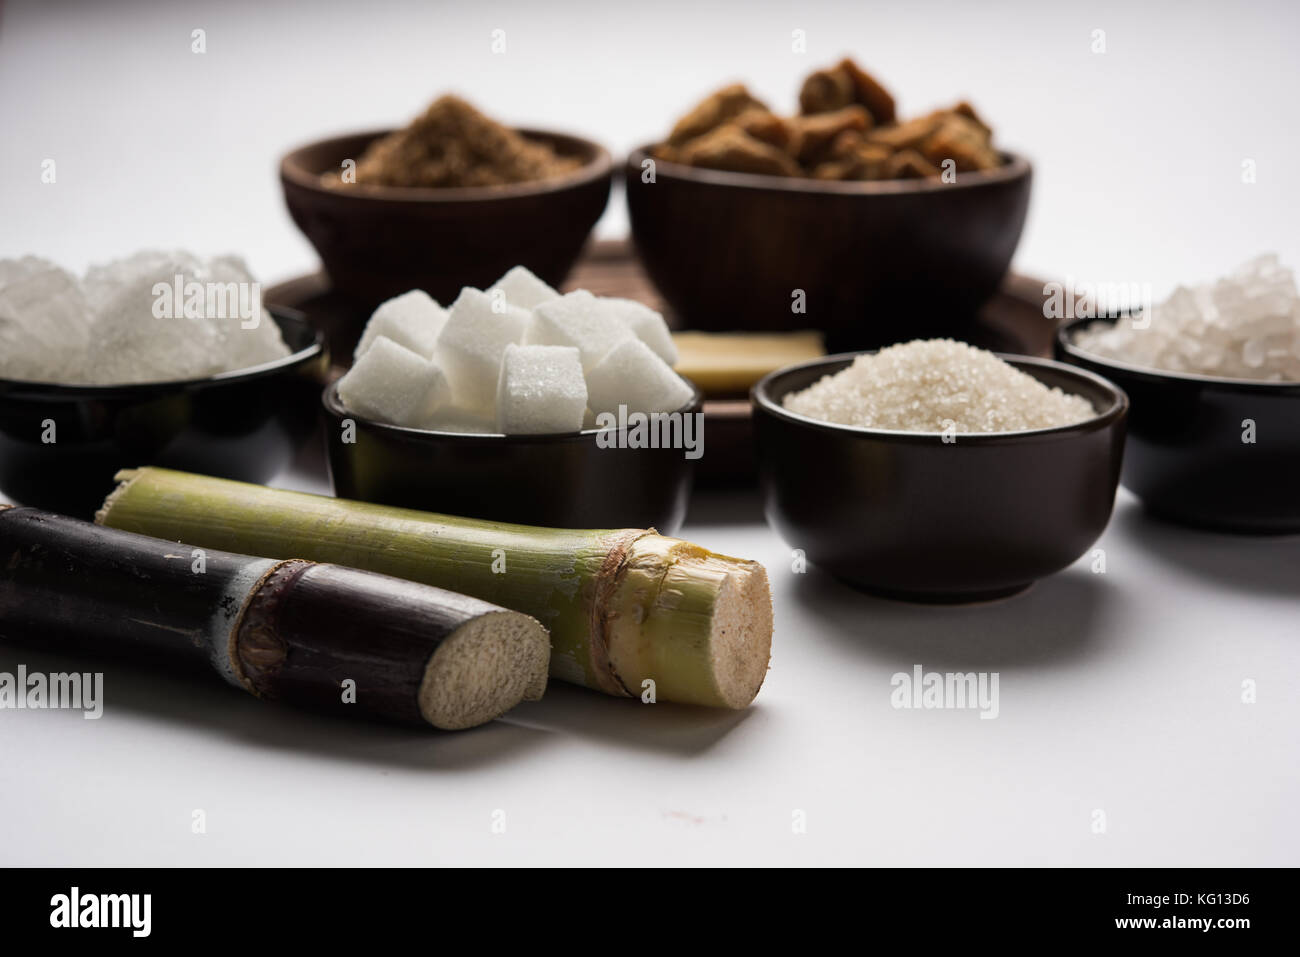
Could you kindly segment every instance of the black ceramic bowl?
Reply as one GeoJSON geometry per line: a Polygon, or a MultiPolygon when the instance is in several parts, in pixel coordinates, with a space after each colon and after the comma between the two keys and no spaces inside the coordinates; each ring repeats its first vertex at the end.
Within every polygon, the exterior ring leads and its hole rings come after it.
{"type": "Polygon", "coordinates": [[[1002,356],[1005,360],[1044,383],[1086,397],[1098,412],[1095,418],[1067,427],[1010,433],[958,435],[955,442],[945,444],[939,434],[860,429],[821,422],[783,409],[783,397],[849,365],[856,355],[842,354],[778,370],[758,382],[752,393],[765,510],[769,523],[813,564],[863,590],[916,601],[953,602],[985,600],[1011,594],[1073,563],[1102,534],[1111,514],[1121,465],[1128,400],[1122,391],[1102,378],[1049,360],[1002,356]]]}
{"type": "Polygon", "coordinates": [[[1132,402],[1128,445],[1121,480],[1153,514],[1183,524],[1242,533],[1300,533],[1300,383],[1276,383],[1219,378],[1146,369],[1086,353],[1072,345],[1073,334],[1091,319],[1071,321],[1057,332],[1056,353],[1059,359],[1112,379],[1128,393],[1132,402]],[[1253,442],[1242,441],[1253,421],[1253,442]]]}
{"type": "MultiPolygon", "coordinates": [[[[448,514],[528,525],[567,528],[654,528],[671,536],[681,525],[686,513],[695,462],[680,448],[603,448],[597,443],[598,430],[540,435],[469,434],[404,428],[377,422],[348,412],[339,400],[336,383],[323,390],[329,464],[334,490],[339,497],[448,514]],[[355,422],[354,442],[343,442],[344,419],[355,422]]],[[[697,390],[684,412],[698,413],[703,399],[697,390]]]]}
{"type": "Polygon", "coordinates": [[[930,335],[966,336],[975,323],[977,308],[994,293],[1007,270],[1025,222],[1031,191],[1031,163],[1010,153],[997,169],[959,174],[951,184],[929,179],[845,182],[718,171],[659,161],[653,183],[642,178],[648,147],[631,153],[625,168],[626,195],[633,239],[648,274],[686,328],[709,330],[785,331],[801,327],[822,330],[831,350],[857,350],[930,335]],[[797,289],[806,294],[806,312],[792,312],[792,296],[797,289]]]}
{"type": "Polygon", "coordinates": [[[114,473],[123,468],[156,465],[261,483],[283,470],[317,423],[315,405],[329,362],[320,335],[301,318],[281,311],[272,313],[292,354],[256,367],[195,380],[113,386],[46,384],[0,379],[0,492],[15,502],[89,519],[112,489],[114,473]],[[52,421],[55,442],[41,441],[52,421]]]}

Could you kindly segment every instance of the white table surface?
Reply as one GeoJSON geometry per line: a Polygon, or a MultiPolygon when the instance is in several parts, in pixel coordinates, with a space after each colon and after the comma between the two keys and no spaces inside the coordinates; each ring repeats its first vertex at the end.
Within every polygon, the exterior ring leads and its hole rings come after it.
{"type": "MultiPolygon", "coordinates": [[[[111,668],[103,719],[88,722],[75,712],[0,711],[0,864],[715,863],[1294,865],[1300,862],[1300,688],[1300,539],[1235,539],[1151,522],[1125,492],[1103,540],[1108,572],[1096,576],[1084,561],[1011,600],[966,608],[930,608],[865,598],[817,572],[792,573],[788,548],[763,524],[755,496],[697,494],[683,535],[715,549],[764,561],[773,577],[777,621],[771,672],[753,708],[738,714],[618,701],[563,685],[482,730],[443,736],[331,720],[259,703],[221,684],[111,668]],[[929,671],[998,671],[1001,713],[893,710],[889,677],[919,664],[929,671]],[[1245,679],[1257,682],[1258,702],[1241,703],[1245,679]],[[191,833],[193,810],[206,812],[207,833],[191,833]],[[1094,811],[1105,812],[1106,833],[1093,833],[1094,811]],[[791,828],[795,810],[806,814],[806,834],[791,828]]],[[[273,170],[280,151],[321,134],[403,121],[441,90],[457,89],[501,119],[589,133],[617,151],[656,137],[696,96],[734,76],[787,106],[803,73],[850,50],[897,91],[907,113],[970,96],[1008,144],[1036,161],[1035,200],[1016,266],[1033,274],[1150,283],[1158,295],[1270,249],[1300,266],[1298,128],[1289,121],[1300,76],[1295,5],[1002,5],[743,4],[731,12],[697,4],[339,4],[326,10],[248,2],[152,5],[7,2],[0,21],[0,256],[40,253],[75,269],[149,245],[240,252],[268,283],[314,268],[314,255],[284,213],[273,170]],[[207,54],[189,52],[192,29],[207,31],[207,54]],[[807,30],[808,53],[790,53],[793,29],[807,30]],[[491,30],[506,30],[507,54],[490,53],[491,30]],[[1107,53],[1089,52],[1093,29],[1106,30],[1107,53]],[[1242,160],[1255,160],[1259,182],[1241,183],[1242,160]],[[58,181],[41,183],[41,162],[53,158],[58,181]]],[[[0,670],[72,667],[67,659],[0,647],[0,670]]],[[[310,454],[277,484],[324,490],[310,454]]],[[[599,233],[621,236],[627,221],[616,197],[599,233]]]]}

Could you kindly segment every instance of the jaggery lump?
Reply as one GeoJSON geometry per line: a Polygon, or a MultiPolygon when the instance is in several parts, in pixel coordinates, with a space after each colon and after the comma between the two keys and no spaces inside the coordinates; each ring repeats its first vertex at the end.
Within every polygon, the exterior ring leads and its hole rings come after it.
{"type": "Polygon", "coordinates": [[[656,159],[727,171],[836,180],[861,181],[941,176],[948,168],[963,173],[996,168],[1003,160],[992,144],[992,132],[967,101],[900,122],[893,97],[878,81],[847,57],[830,68],[813,71],[804,81],[799,94],[800,114],[789,118],[776,115],[739,83],[709,95],[676,124],[668,138],[650,151],[656,159]]]}
{"type": "Polygon", "coordinates": [[[795,160],[782,150],[751,136],[735,124],[725,124],[692,141],[681,150],[680,161],[698,167],[728,171],[772,175],[799,176],[801,171],[795,160]]]}
{"type": "Polygon", "coordinates": [[[895,121],[895,103],[891,94],[875,79],[850,59],[846,58],[830,69],[815,71],[806,78],[799,94],[801,112],[806,115],[836,111],[855,103],[868,110],[876,124],[886,124],[895,121]]]}
{"type": "Polygon", "coordinates": [[[717,91],[704,99],[676,123],[666,142],[671,146],[681,146],[698,137],[710,132],[747,111],[756,108],[764,112],[770,112],[764,103],[754,98],[742,84],[734,84],[717,91]]]}

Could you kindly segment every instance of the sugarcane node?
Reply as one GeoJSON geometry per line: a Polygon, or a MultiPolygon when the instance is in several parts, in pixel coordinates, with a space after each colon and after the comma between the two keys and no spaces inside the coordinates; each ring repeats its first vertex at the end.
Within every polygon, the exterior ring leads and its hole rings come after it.
{"type": "Polygon", "coordinates": [[[634,696],[612,665],[609,649],[610,639],[610,600],[618,589],[632,544],[644,535],[657,534],[653,529],[645,530],[624,530],[610,538],[608,551],[593,581],[593,593],[591,597],[591,660],[603,690],[609,694],[630,697],[634,696]]]}
{"type": "Polygon", "coordinates": [[[250,692],[260,697],[275,697],[269,682],[284,664],[288,655],[288,647],[276,630],[275,622],[281,602],[297,578],[314,563],[301,560],[290,560],[276,564],[264,574],[250,592],[231,635],[230,657],[235,673],[250,692]]]}
{"type": "Polygon", "coordinates": [[[241,663],[247,673],[273,670],[282,665],[287,655],[286,645],[276,634],[266,627],[254,627],[241,633],[239,641],[239,653],[241,663]]]}

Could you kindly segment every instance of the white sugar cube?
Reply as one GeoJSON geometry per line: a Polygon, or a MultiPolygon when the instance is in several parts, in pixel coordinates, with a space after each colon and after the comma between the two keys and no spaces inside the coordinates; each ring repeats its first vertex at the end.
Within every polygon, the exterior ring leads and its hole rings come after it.
{"type": "Polygon", "coordinates": [[[674,365],[678,360],[678,351],[671,337],[670,330],[662,314],[635,300],[612,297],[599,297],[599,303],[605,312],[623,322],[633,334],[647,345],[669,365],[674,365]]]}
{"type": "Polygon", "coordinates": [[[585,290],[578,290],[541,305],[534,310],[524,338],[524,344],[568,346],[579,349],[584,371],[588,371],[615,346],[626,341],[633,341],[635,337],[624,323],[606,314],[597,298],[585,290]]]}
{"type": "Polygon", "coordinates": [[[619,405],[625,405],[628,412],[667,412],[680,410],[691,400],[694,390],[640,339],[630,338],[617,345],[587,373],[588,402],[595,414],[607,412],[617,414],[619,405]]]}
{"type": "Polygon", "coordinates": [[[387,300],[377,307],[367,324],[354,354],[354,360],[360,358],[378,337],[383,336],[427,358],[432,355],[440,332],[447,319],[447,311],[425,292],[417,289],[387,300]]]}
{"type": "Polygon", "coordinates": [[[456,404],[474,414],[492,418],[501,360],[507,345],[519,343],[530,319],[526,310],[502,303],[500,309],[494,308],[494,299],[483,291],[465,287],[452,306],[434,352],[434,360],[446,372],[456,404]]]}
{"type": "Polygon", "coordinates": [[[522,266],[515,266],[506,273],[491,287],[486,291],[491,295],[500,292],[509,304],[526,309],[532,309],[543,303],[560,298],[560,293],[522,266]]]}
{"type": "Polygon", "coordinates": [[[578,349],[572,347],[535,345],[511,345],[506,347],[501,368],[497,394],[496,421],[498,431],[507,434],[529,434],[575,432],[582,429],[587,403],[587,391],[578,349]]]}
{"type": "Polygon", "coordinates": [[[340,399],[348,410],[358,415],[401,426],[422,427],[437,407],[447,399],[449,390],[445,375],[436,364],[386,337],[380,335],[339,382],[338,389],[340,399]]]}

